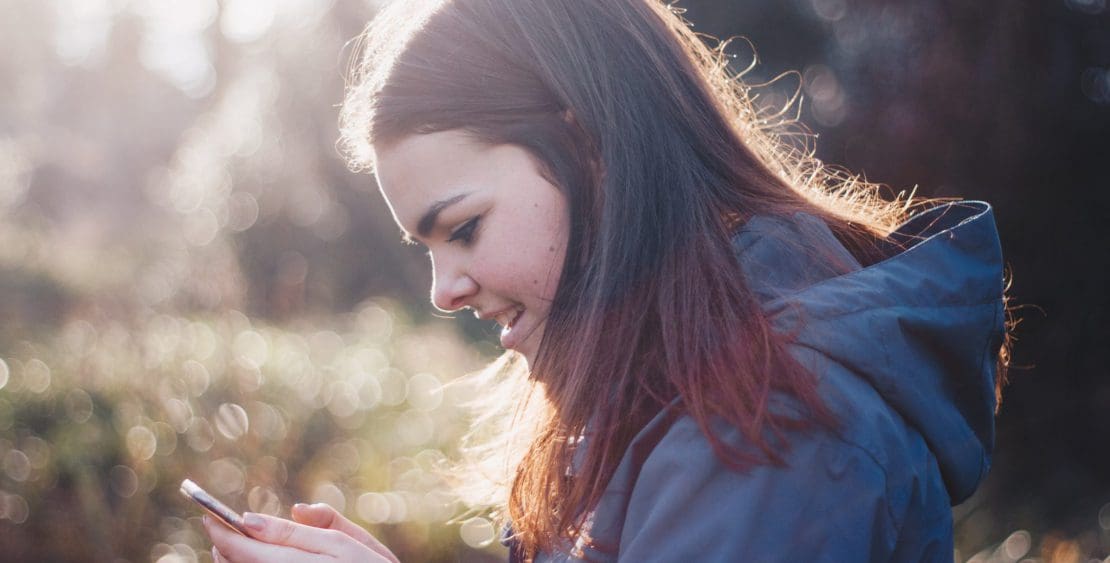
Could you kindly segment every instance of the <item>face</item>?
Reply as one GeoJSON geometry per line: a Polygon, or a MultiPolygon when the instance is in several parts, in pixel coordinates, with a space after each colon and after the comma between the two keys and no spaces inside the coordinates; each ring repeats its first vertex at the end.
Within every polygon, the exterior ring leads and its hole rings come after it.
{"type": "Polygon", "coordinates": [[[380,187],[394,217],[406,236],[428,247],[433,267],[432,302],[438,309],[450,312],[469,307],[479,318],[495,320],[501,327],[501,346],[521,352],[532,366],[561,273],[568,236],[569,219],[565,198],[556,187],[544,179],[530,153],[515,145],[486,145],[455,130],[408,136],[393,145],[375,148],[375,166],[380,187]]]}

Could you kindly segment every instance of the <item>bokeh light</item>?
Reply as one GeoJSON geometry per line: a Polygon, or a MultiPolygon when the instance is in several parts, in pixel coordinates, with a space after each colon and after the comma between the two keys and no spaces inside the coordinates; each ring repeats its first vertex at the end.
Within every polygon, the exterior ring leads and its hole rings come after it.
{"type": "Polygon", "coordinates": [[[249,510],[254,512],[273,515],[278,515],[281,511],[282,506],[279,497],[272,489],[262,486],[255,486],[250,491],[248,495],[248,506],[249,510]]]}
{"type": "Polygon", "coordinates": [[[117,465],[111,469],[109,476],[110,483],[112,491],[121,497],[128,498],[132,496],[137,492],[139,485],[138,477],[134,470],[127,466],[121,465],[117,465]]]}
{"type": "Polygon", "coordinates": [[[229,440],[237,440],[243,436],[247,431],[249,427],[249,418],[244,408],[237,404],[231,403],[225,403],[218,406],[215,421],[215,426],[219,433],[229,440]]]}
{"type": "Polygon", "coordinates": [[[378,524],[388,521],[390,517],[390,504],[383,494],[368,492],[359,496],[356,503],[358,516],[363,520],[372,524],[378,524]]]}
{"type": "Polygon", "coordinates": [[[493,526],[488,519],[481,517],[475,517],[465,520],[461,525],[459,531],[460,536],[467,545],[477,548],[483,547],[492,543],[495,538],[495,531],[493,526]]]}

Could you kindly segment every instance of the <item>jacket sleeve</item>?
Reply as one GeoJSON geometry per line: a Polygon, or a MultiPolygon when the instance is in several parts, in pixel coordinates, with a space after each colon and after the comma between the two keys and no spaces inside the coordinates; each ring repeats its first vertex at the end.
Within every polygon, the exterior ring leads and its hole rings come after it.
{"type": "MultiPolygon", "coordinates": [[[[795,437],[786,467],[760,466],[739,474],[720,463],[705,436],[689,417],[681,418],[645,460],[630,495],[621,534],[619,560],[633,562],[732,561],[795,561],[832,562],[888,560],[895,547],[897,527],[890,512],[884,470],[867,452],[823,433],[795,437]]],[[[723,426],[720,436],[730,443],[743,443],[737,431],[723,426]]]]}

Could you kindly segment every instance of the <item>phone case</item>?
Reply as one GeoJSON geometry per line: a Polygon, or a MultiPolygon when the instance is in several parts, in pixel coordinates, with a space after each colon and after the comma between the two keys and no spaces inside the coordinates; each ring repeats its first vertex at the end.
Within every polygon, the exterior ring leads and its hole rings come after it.
{"type": "Polygon", "coordinates": [[[185,479],[180,486],[180,492],[201,506],[219,521],[231,529],[245,536],[249,536],[240,515],[212,496],[206,491],[189,479],[185,479]]]}

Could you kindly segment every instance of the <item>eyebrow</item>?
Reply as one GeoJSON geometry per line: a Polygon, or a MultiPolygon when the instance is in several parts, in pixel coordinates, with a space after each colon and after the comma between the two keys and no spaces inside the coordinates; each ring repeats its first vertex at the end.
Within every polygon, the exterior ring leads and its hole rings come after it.
{"type": "MultiPolygon", "coordinates": [[[[417,226],[417,234],[422,237],[427,237],[434,228],[441,212],[450,206],[455,204],[469,196],[472,192],[466,192],[446,199],[437,201],[431,204],[418,221],[417,226]]],[[[411,237],[405,234],[406,241],[411,241],[411,237]]]]}

